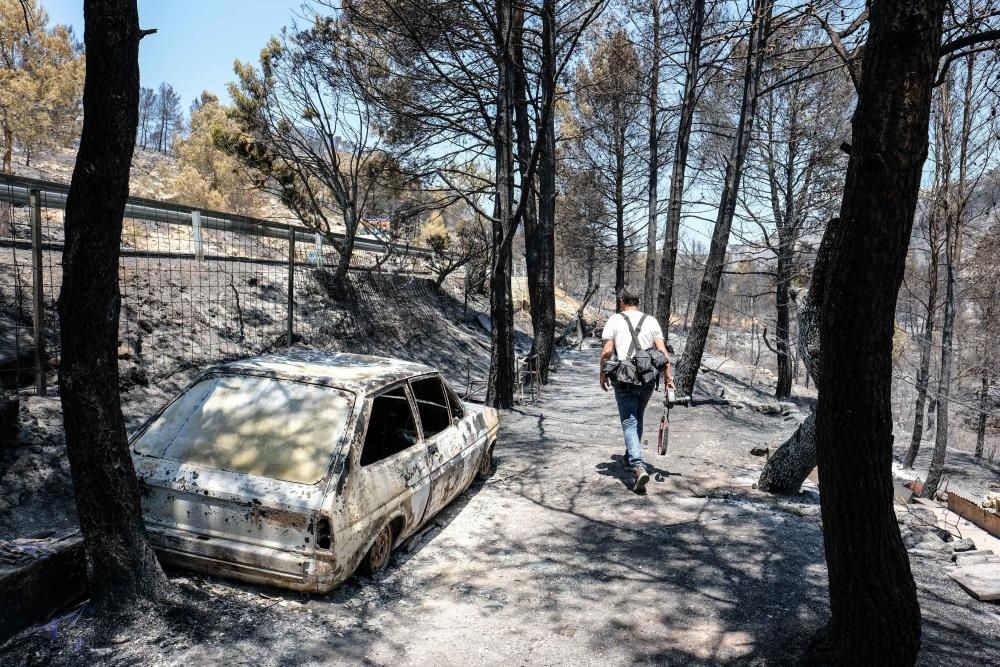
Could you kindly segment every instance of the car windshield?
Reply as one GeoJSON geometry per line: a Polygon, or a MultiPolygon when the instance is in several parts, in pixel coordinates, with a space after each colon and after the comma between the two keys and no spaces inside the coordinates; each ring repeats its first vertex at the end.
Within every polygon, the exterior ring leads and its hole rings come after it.
{"type": "Polygon", "coordinates": [[[352,401],[348,394],[333,388],[269,378],[245,376],[216,376],[207,378],[190,388],[155,420],[135,444],[135,451],[150,456],[240,473],[244,473],[304,484],[314,484],[324,477],[330,465],[335,446],[340,442],[352,411],[352,401]]]}

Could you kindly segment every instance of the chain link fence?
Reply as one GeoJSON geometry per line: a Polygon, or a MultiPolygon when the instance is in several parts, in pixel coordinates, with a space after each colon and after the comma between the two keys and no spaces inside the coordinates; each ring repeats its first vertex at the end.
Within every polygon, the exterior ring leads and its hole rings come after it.
{"type": "MultiPolygon", "coordinates": [[[[330,321],[350,317],[350,313],[332,313],[323,305],[354,283],[335,285],[331,278],[339,256],[329,240],[303,228],[139,198],[130,198],[124,215],[119,276],[121,302],[118,356],[123,382],[144,382],[188,368],[258,354],[300,341],[322,341],[346,330],[365,331],[360,322],[330,321]]],[[[33,385],[39,395],[56,382],[60,351],[57,305],[62,279],[66,185],[0,175],[0,384],[8,390],[33,385]]],[[[357,237],[351,261],[351,272],[394,276],[400,291],[427,290],[429,249],[390,243],[371,237],[357,237]]],[[[417,309],[422,295],[416,293],[411,300],[417,309]]]]}

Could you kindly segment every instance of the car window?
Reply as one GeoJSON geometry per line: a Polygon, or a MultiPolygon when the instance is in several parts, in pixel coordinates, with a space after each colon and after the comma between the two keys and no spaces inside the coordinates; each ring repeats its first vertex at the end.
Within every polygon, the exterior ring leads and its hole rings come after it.
{"type": "Polygon", "coordinates": [[[410,382],[414,393],[423,431],[424,438],[431,438],[450,426],[449,407],[440,378],[433,377],[410,382]]]}
{"type": "Polygon", "coordinates": [[[418,438],[415,420],[403,386],[401,386],[373,398],[372,407],[361,455],[361,466],[369,465],[394,455],[414,445],[418,438]]]}
{"type": "Polygon", "coordinates": [[[462,419],[465,415],[461,401],[457,395],[446,382],[445,384],[445,388],[451,410],[452,419],[462,419]]]}
{"type": "Polygon", "coordinates": [[[335,446],[341,439],[350,419],[353,403],[348,394],[332,388],[269,378],[245,376],[212,376],[195,384],[165,410],[138,439],[134,447],[137,452],[159,458],[235,472],[257,475],[290,482],[313,484],[323,478],[330,467],[335,446]]]}

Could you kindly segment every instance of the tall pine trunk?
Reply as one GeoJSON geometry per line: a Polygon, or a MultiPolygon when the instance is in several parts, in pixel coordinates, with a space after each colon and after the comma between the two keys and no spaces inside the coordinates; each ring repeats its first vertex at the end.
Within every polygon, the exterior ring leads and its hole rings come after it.
{"type": "MultiPolygon", "coordinates": [[[[624,122],[621,122],[621,126],[616,128],[615,139],[614,196],[616,240],[616,256],[615,271],[616,281],[615,285],[616,295],[620,295],[627,283],[626,278],[626,248],[624,186],[624,179],[626,162],[624,130],[624,122]]],[[[623,110],[615,114],[620,120],[623,116],[623,110]]]]}
{"type": "Polygon", "coordinates": [[[83,128],[66,207],[62,291],[58,302],[62,348],[59,379],[67,450],[85,550],[93,607],[109,612],[124,611],[140,599],[158,599],[167,582],[146,537],[141,511],[139,489],[129,451],[119,397],[117,348],[120,302],[118,275],[122,220],[128,195],[130,163],[134,148],[138,111],[139,81],[138,50],[141,37],[135,0],[88,0],[84,3],[86,70],[83,99],[83,128]]]}
{"type": "Polygon", "coordinates": [[[496,15],[495,46],[497,55],[498,75],[494,137],[496,189],[492,227],[493,244],[490,295],[491,333],[491,360],[487,390],[487,404],[499,408],[513,407],[515,381],[515,361],[513,307],[511,291],[512,241],[515,218],[514,189],[513,120],[515,92],[511,51],[511,36],[513,13],[511,0],[496,0],[495,7],[496,15]]]}
{"type": "Polygon", "coordinates": [[[851,152],[839,223],[826,234],[835,234],[820,315],[820,390],[816,419],[821,514],[829,582],[831,619],[812,647],[807,661],[843,665],[913,665],[920,646],[920,613],[915,586],[893,508],[891,384],[895,306],[902,279],[927,148],[931,95],[937,69],[944,0],[895,1],[871,3],[867,44],[857,107],[853,116],[851,152]]]}
{"type": "Polygon", "coordinates": [[[975,451],[975,458],[981,459],[983,455],[988,414],[989,378],[989,371],[987,366],[982,367],[981,388],[979,398],[979,411],[977,427],[977,437],[975,451]]]}
{"type": "Polygon", "coordinates": [[[792,377],[792,364],[790,344],[790,292],[792,268],[792,251],[791,242],[779,241],[777,264],[776,301],[776,355],[778,375],[775,392],[775,397],[779,400],[786,400],[791,397],[792,377]]]}
{"type": "MultiPolygon", "coordinates": [[[[689,41],[685,71],[685,81],[672,168],[667,221],[661,258],[656,312],[665,336],[669,327],[673,300],[683,195],[691,129],[697,99],[698,79],[703,28],[705,19],[705,0],[693,0],[690,11],[689,41]]],[[[687,327],[688,312],[683,326],[687,327]]]]}
{"type": "Polygon", "coordinates": [[[936,324],[939,271],[937,202],[928,219],[930,254],[928,272],[928,280],[929,284],[924,326],[920,343],[920,363],[916,380],[917,397],[915,402],[914,421],[911,441],[902,463],[904,468],[912,468],[919,451],[922,440],[932,352],[934,331],[936,324]]]}
{"type": "MultiPolygon", "coordinates": [[[[652,27],[652,35],[650,77],[648,100],[649,106],[648,130],[649,138],[649,169],[647,187],[647,242],[643,292],[642,296],[644,310],[657,317],[656,302],[656,245],[658,229],[659,130],[658,95],[660,68],[660,0],[650,0],[652,27]]],[[[669,319],[668,311],[665,319],[669,319]]]]}
{"type": "Polygon", "coordinates": [[[676,372],[675,380],[679,395],[692,395],[712,320],[726,255],[745,160],[749,145],[757,103],[757,93],[774,0],[755,0],[753,21],[747,45],[740,112],[730,153],[727,159],[725,178],[715,225],[694,316],[683,355],[676,372]]]}
{"type": "MultiPolygon", "coordinates": [[[[957,307],[956,283],[960,274],[965,210],[967,201],[967,180],[970,138],[973,109],[973,89],[975,54],[965,56],[966,74],[962,104],[962,124],[959,137],[959,173],[957,185],[956,202],[951,219],[952,224],[946,227],[945,258],[946,281],[945,310],[942,331],[942,347],[941,368],[938,391],[939,395],[935,447],[923,492],[924,497],[933,498],[943,477],[948,438],[951,385],[951,367],[953,359],[955,323],[957,307]]],[[[940,90],[945,101],[951,91],[947,82],[940,90]]],[[[945,119],[949,116],[950,107],[943,102],[945,119]]],[[[950,178],[950,168],[945,171],[945,177],[950,178]]],[[[950,151],[950,145],[945,144],[945,151],[950,151]]]]}
{"type": "MultiPolygon", "coordinates": [[[[550,362],[554,345],[556,320],[555,277],[555,221],[556,199],[556,156],[555,113],[551,110],[543,119],[539,134],[540,147],[538,166],[538,219],[536,241],[536,288],[531,297],[533,303],[537,303],[537,320],[534,324],[533,349],[541,383],[547,382],[550,362]]],[[[543,108],[553,110],[556,91],[556,37],[555,0],[542,0],[542,41],[541,80],[543,99],[543,108]]]]}

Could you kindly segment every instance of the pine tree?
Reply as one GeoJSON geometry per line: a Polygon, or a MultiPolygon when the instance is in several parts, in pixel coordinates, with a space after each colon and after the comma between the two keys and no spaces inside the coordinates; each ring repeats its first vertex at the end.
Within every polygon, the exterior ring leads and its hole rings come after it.
{"type": "Polygon", "coordinates": [[[3,147],[1,172],[11,174],[14,143],[23,148],[28,156],[42,146],[68,144],[78,135],[84,68],[83,58],[74,44],[71,29],[60,24],[48,29],[48,14],[33,0],[0,0],[0,141],[3,147]]]}

